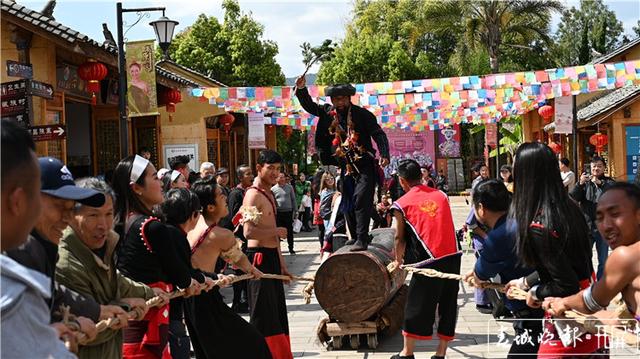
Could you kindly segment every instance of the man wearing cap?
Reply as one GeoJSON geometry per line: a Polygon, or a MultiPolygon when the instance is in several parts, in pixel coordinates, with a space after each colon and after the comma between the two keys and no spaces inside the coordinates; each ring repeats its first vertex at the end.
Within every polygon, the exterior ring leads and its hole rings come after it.
{"type": "Polygon", "coordinates": [[[372,145],[372,138],[376,143],[381,155],[380,164],[383,168],[389,164],[389,147],[386,135],[380,127],[375,116],[367,110],[351,103],[350,97],[355,95],[355,88],[349,84],[335,85],[326,88],[325,94],[330,97],[333,106],[329,104],[319,105],[313,101],[306,87],[306,79],[302,76],[296,80],[296,95],[302,106],[307,112],[319,118],[315,135],[315,142],[322,164],[339,166],[345,175],[341,187],[343,199],[340,210],[347,214],[347,221],[353,244],[352,251],[366,249],[369,241],[368,231],[373,207],[372,206],[376,181],[376,170],[375,151],[372,145]],[[343,143],[349,143],[348,147],[352,152],[344,150],[343,143]]]}
{"type": "Polygon", "coordinates": [[[56,264],[58,256],[58,246],[63,232],[69,224],[74,206],[75,201],[91,207],[101,207],[105,201],[105,196],[97,191],[76,187],[71,173],[63,163],[57,159],[48,157],[38,159],[40,169],[41,183],[40,195],[42,206],[42,211],[27,241],[17,248],[6,251],[9,257],[28,268],[41,272],[50,278],[50,289],[53,297],[47,301],[54,322],[61,320],[60,305],[69,306],[71,313],[77,316],[87,317],[95,322],[122,314],[124,310],[118,306],[108,305],[101,306],[92,299],[83,296],[59,284],[54,281],[56,264]]]}
{"type": "MultiPolygon", "coordinates": [[[[70,335],[71,331],[65,325],[50,325],[50,311],[45,302],[51,295],[49,288],[49,279],[41,273],[28,269],[2,253],[0,257],[0,285],[1,289],[0,312],[0,348],[2,348],[2,357],[11,358],[49,357],[56,358],[75,358],[58,338],[62,335],[70,335]]],[[[17,121],[2,119],[0,127],[1,161],[0,175],[1,179],[1,233],[0,250],[4,251],[13,249],[25,242],[41,211],[40,194],[40,176],[37,158],[34,151],[35,146],[31,136],[17,121]]]]}
{"type": "Polygon", "coordinates": [[[227,199],[227,204],[228,202],[228,198],[231,190],[228,186],[229,180],[229,171],[228,169],[224,167],[220,167],[216,173],[216,181],[222,192],[225,196],[227,199]]]}

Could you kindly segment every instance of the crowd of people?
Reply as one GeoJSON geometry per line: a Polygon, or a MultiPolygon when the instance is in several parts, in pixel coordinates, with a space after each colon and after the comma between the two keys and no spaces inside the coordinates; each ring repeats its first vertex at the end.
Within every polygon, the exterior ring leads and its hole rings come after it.
{"type": "MultiPolygon", "coordinates": [[[[142,154],[122,159],[109,177],[76,179],[58,158],[37,158],[30,134],[14,122],[2,120],[2,302],[2,352],[8,357],[105,358],[189,358],[192,347],[197,358],[233,357],[244,358],[292,358],[283,281],[263,278],[265,273],[290,276],[279,242],[286,239],[290,255],[295,254],[293,232],[318,227],[323,260],[341,245],[360,246],[356,241],[338,243],[341,238],[361,238],[361,225],[349,226],[343,167],[323,166],[308,180],[302,173],[295,180],[281,169],[283,159],[274,150],[261,151],[254,169],[244,164],[235,169],[236,187],[229,188],[230,170],[205,162],[195,175],[190,169],[187,155],[168,159],[169,168],[159,170],[142,154]],[[233,285],[232,307],[224,303],[218,288],[233,285]],[[228,273],[251,275],[249,281],[235,281],[228,273]],[[251,219],[246,210],[252,208],[260,215],[251,219]],[[250,313],[248,323],[237,313],[250,313]]],[[[515,334],[537,338],[547,333],[549,341],[514,341],[508,356],[527,355],[546,357],[569,355],[609,356],[606,344],[598,337],[580,331],[577,344],[565,345],[551,320],[572,309],[584,313],[602,312],[619,292],[629,312],[638,318],[640,294],[640,186],[616,181],[604,175],[605,159],[591,158],[588,171],[576,178],[565,159],[559,160],[545,144],[524,142],[516,152],[513,166],[501,166],[499,179],[492,179],[486,164],[476,165],[471,195],[472,203],[466,227],[470,233],[477,263],[465,277],[476,284],[475,301],[478,310],[496,315],[495,305],[505,306],[501,315],[514,317],[515,334]],[[501,284],[528,292],[524,301],[482,288],[498,278],[501,284]],[[592,246],[597,250],[597,266],[592,265],[592,246]]],[[[368,228],[387,227],[395,228],[394,267],[407,265],[460,275],[462,254],[445,189],[446,176],[411,159],[401,160],[391,181],[383,184],[370,208],[368,228]]],[[[412,275],[403,321],[403,350],[392,358],[413,358],[417,340],[431,339],[435,322],[439,344],[433,359],[443,358],[456,332],[459,284],[455,280],[412,275]]]]}

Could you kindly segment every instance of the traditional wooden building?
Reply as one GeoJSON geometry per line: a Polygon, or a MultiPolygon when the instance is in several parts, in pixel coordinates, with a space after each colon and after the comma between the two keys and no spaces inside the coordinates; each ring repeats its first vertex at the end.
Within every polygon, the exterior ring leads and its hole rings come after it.
{"type": "MultiPolygon", "coordinates": [[[[552,141],[561,144],[560,156],[568,158],[572,161],[577,160],[579,171],[583,171],[590,160],[597,153],[598,148],[590,140],[597,132],[606,135],[607,144],[600,149],[600,154],[607,162],[608,175],[619,180],[630,181],[634,179],[638,169],[638,159],[640,155],[640,86],[634,85],[612,90],[576,95],[578,127],[577,145],[578,149],[578,158],[574,159],[572,153],[572,136],[554,134],[554,123],[546,124],[536,110],[523,115],[523,125],[525,141],[542,141],[548,143],[552,141]]],[[[640,37],[605,55],[593,60],[594,64],[617,62],[640,59],[640,37]]],[[[549,101],[552,106],[554,101],[549,101]]]]}
{"type": "MultiPolygon", "coordinates": [[[[5,93],[13,83],[21,83],[25,79],[2,72],[0,79],[3,84],[3,117],[27,121],[37,140],[37,153],[41,156],[53,156],[62,159],[77,177],[102,174],[112,170],[120,159],[120,131],[118,119],[118,90],[117,49],[109,31],[105,28],[105,41],[100,43],[54,20],[53,6],[47,5],[43,11],[36,11],[9,0],[1,0],[2,61],[7,63],[30,64],[33,72],[30,81],[51,89],[51,95],[45,97],[28,95],[24,107],[13,106],[17,101],[11,93],[5,93]],[[99,82],[100,91],[94,94],[88,91],[87,82],[79,77],[78,68],[89,62],[96,62],[106,66],[107,76],[99,82]],[[56,136],[38,136],[38,130],[52,131],[47,126],[59,125],[63,133],[56,136]]],[[[166,166],[166,153],[179,153],[180,146],[195,148],[194,168],[201,162],[211,160],[219,166],[223,164],[229,166],[234,163],[223,160],[229,156],[229,138],[233,139],[232,157],[242,163],[247,155],[244,144],[245,123],[237,120],[232,127],[233,136],[221,136],[217,119],[226,112],[187,95],[189,88],[225,86],[213,79],[166,59],[155,64],[159,111],[157,115],[131,118],[129,122],[129,147],[132,154],[145,147],[151,150],[153,163],[160,167],[166,166]],[[182,94],[182,102],[177,104],[173,113],[167,112],[161,93],[178,89],[182,94]]]]}

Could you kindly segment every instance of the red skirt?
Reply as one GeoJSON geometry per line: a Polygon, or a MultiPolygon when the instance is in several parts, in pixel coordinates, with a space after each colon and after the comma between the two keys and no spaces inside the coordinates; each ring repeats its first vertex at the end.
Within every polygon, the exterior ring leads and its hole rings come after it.
{"type": "MultiPolygon", "coordinates": [[[[168,346],[169,330],[168,332],[169,318],[169,304],[162,307],[150,308],[143,320],[131,320],[123,331],[124,336],[123,351],[123,358],[128,359],[171,359],[168,346]]],[[[168,292],[173,291],[173,285],[162,282],[147,284],[153,288],[160,288],[168,292]]]]}

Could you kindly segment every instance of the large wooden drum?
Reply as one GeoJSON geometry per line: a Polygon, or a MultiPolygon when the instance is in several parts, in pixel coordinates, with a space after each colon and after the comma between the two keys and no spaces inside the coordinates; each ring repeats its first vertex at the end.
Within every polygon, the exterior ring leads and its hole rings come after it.
{"type": "Polygon", "coordinates": [[[405,271],[397,270],[391,275],[387,269],[387,265],[394,260],[394,244],[395,230],[387,228],[373,230],[370,234],[373,238],[366,251],[350,252],[351,245],[341,248],[331,255],[319,268],[315,277],[315,295],[322,308],[329,314],[330,318],[342,322],[350,323],[364,321],[378,313],[391,299],[398,290],[404,283],[406,275],[405,271]]]}

